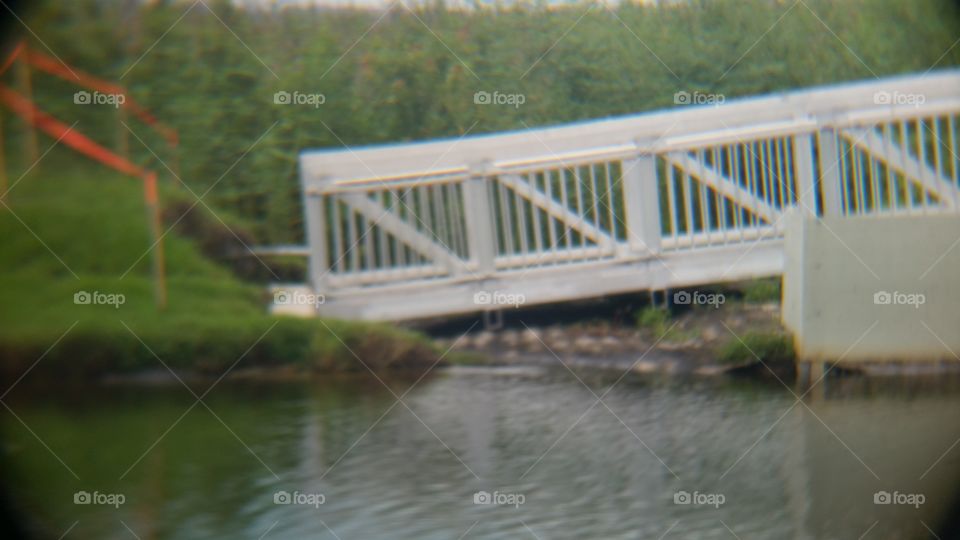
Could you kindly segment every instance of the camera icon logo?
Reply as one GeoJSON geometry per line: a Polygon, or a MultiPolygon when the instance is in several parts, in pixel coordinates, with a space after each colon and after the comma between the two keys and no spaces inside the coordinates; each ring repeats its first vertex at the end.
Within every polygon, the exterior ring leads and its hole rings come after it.
{"type": "Polygon", "coordinates": [[[692,300],[691,294],[686,291],[680,291],[675,293],[673,298],[674,304],[681,305],[689,305],[692,300]]]}
{"type": "Polygon", "coordinates": [[[484,91],[477,91],[474,95],[473,99],[475,104],[482,105],[491,104],[491,93],[484,91]]]}
{"type": "Polygon", "coordinates": [[[874,304],[879,305],[888,305],[892,303],[892,294],[886,291],[879,291],[874,294],[873,298],[874,304]]]}
{"type": "Polygon", "coordinates": [[[691,103],[691,93],[681,90],[674,94],[674,103],[677,105],[685,105],[691,103]]]}
{"type": "Polygon", "coordinates": [[[273,99],[274,104],[279,104],[283,105],[292,103],[291,95],[289,92],[280,90],[274,94],[273,99]]]}
{"type": "Polygon", "coordinates": [[[478,305],[487,305],[491,304],[492,300],[492,296],[490,292],[485,291],[481,291],[474,294],[474,303],[478,305]]]}
{"type": "Polygon", "coordinates": [[[886,505],[891,504],[892,501],[890,493],[885,491],[879,491],[874,494],[874,504],[882,505],[886,505]]]}
{"type": "Polygon", "coordinates": [[[880,105],[888,105],[892,103],[892,96],[890,92],[884,91],[879,91],[874,94],[873,99],[875,104],[880,105]]]}
{"type": "Polygon", "coordinates": [[[674,494],[673,498],[675,504],[683,505],[687,505],[691,503],[691,496],[689,492],[683,491],[679,491],[674,494]]]}
{"type": "Polygon", "coordinates": [[[473,494],[473,500],[474,504],[482,505],[486,505],[491,503],[492,501],[490,493],[483,491],[479,491],[473,494]]]}
{"type": "Polygon", "coordinates": [[[274,504],[283,505],[291,504],[292,499],[290,493],[285,491],[278,491],[274,493],[273,498],[274,504]]]}
{"type": "Polygon", "coordinates": [[[279,290],[274,293],[274,303],[278,305],[289,305],[292,300],[290,293],[284,290],[279,290]]]}
{"type": "Polygon", "coordinates": [[[92,97],[90,93],[84,90],[81,90],[74,93],[73,98],[74,104],[83,105],[90,104],[92,101],[92,97]]]}
{"type": "Polygon", "coordinates": [[[84,505],[91,504],[92,500],[90,493],[83,491],[79,491],[73,494],[74,504],[80,504],[84,505]]]}
{"type": "Polygon", "coordinates": [[[92,300],[92,296],[89,292],[85,291],[78,291],[74,296],[73,300],[75,304],[80,305],[87,305],[91,304],[92,300]]]}

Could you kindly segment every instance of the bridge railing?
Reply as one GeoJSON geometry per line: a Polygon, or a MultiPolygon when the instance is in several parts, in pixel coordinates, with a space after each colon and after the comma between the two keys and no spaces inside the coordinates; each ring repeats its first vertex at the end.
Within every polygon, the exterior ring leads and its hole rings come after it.
{"type": "Polygon", "coordinates": [[[719,107],[703,107],[564,127],[450,141],[303,154],[301,161],[313,285],[320,290],[341,295],[353,290],[487,279],[494,275],[526,274],[574,264],[616,264],[675,252],[780,239],[783,212],[795,206],[812,215],[905,214],[956,211],[960,200],[958,129],[960,110],[960,73],[950,72],[923,77],[903,78],[740,101],[719,107]]]}

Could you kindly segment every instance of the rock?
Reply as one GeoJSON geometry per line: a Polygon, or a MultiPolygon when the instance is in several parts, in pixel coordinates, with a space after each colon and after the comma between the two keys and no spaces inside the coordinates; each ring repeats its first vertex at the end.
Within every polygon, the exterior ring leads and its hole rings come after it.
{"type": "Polygon", "coordinates": [[[652,361],[646,360],[639,360],[633,367],[633,371],[639,373],[652,373],[657,372],[659,368],[658,364],[652,361]]]}
{"type": "Polygon", "coordinates": [[[573,343],[574,349],[579,352],[584,353],[596,353],[600,347],[600,343],[598,339],[587,335],[583,335],[576,338],[573,343]]]}
{"type": "Polygon", "coordinates": [[[487,347],[494,341],[494,334],[489,331],[482,331],[473,335],[472,339],[471,341],[469,335],[462,341],[472,343],[473,348],[482,349],[487,347]]]}
{"type": "Polygon", "coordinates": [[[702,332],[701,337],[703,341],[708,342],[713,342],[717,340],[721,335],[719,329],[715,326],[707,326],[702,332]]]}
{"type": "Polygon", "coordinates": [[[604,337],[600,340],[600,344],[608,348],[619,348],[622,344],[622,340],[618,337],[610,335],[604,337]]]}
{"type": "Polygon", "coordinates": [[[499,336],[501,344],[506,347],[513,348],[517,346],[520,342],[520,335],[518,332],[511,330],[503,330],[499,336]]]}
{"type": "Polygon", "coordinates": [[[714,376],[723,374],[725,370],[723,367],[715,365],[708,365],[706,366],[702,366],[694,370],[694,374],[698,375],[707,376],[714,376]]]}
{"type": "Polygon", "coordinates": [[[548,346],[555,353],[559,355],[562,354],[568,354],[571,350],[571,344],[569,340],[565,339],[556,339],[548,342],[548,346]]]}
{"type": "Polygon", "coordinates": [[[564,339],[567,333],[565,329],[561,326],[551,326],[545,330],[543,337],[545,341],[558,341],[564,339]]]}
{"type": "Polygon", "coordinates": [[[540,347],[542,346],[540,333],[536,329],[527,327],[520,335],[520,339],[523,344],[527,346],[536,345],[534,346],[540,347]]]}

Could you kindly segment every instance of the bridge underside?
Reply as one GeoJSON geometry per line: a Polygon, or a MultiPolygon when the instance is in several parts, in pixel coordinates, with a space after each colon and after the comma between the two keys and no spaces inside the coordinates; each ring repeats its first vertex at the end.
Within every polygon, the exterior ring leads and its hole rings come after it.
{"type": "Polygon", "coordinates": [[[485,280],[420,282],[403,285],[381,286],[328,293],[320,311],[323,315],[340,318],[382,321],[418,319],[499,309],[515,309],[515,305],[477,303],[477,294],[487,293],[495,302],[497,294],[506,299],[522,297],[522,307],[641,291],[670,289],[720,281],[733,281],[781,274],[784,265],[782,239],[776,238],[742,244],[668,253],[630,261],[617,261],[564,265],[545,269],[502,272],[485,280]]]}

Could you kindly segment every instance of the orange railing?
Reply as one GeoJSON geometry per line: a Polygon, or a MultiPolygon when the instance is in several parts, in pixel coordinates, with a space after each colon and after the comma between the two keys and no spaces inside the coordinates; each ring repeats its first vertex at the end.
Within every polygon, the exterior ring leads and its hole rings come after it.
{"type": "MultiPolygon", "coordinates": [[[[0,83],[0,104],[22,119],[30,128],[39,130],[85,156],[124,174],[142,179],[144,184],[144,195],[153,242],[152,247],[156,302],[162,309],[166,302],[165,268],[157,187],[157,174],[108,149],[42,110],[29,98],[0,83]]],[[[24,62],[27,68],[31,67],[89,89],[107,94],[124,96],[121,106],[161,135],[172,150],[178,146],[178,137],[176,131],[160,122],[144,108],[129,97],[125,87],[100,79],[70,67],[43,53],[28,48],[22,41],[0,65],[0,77],[18,60],[24,62]]]]}

